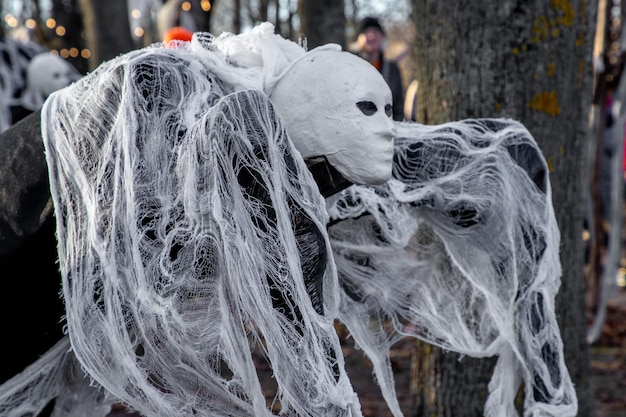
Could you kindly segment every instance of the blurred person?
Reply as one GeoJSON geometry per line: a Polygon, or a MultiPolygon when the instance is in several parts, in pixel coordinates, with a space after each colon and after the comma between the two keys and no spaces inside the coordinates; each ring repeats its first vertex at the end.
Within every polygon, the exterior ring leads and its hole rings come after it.
{"type": "Polygon", "coordinates": [[[194,33],[198,28],[190,11],[186,11],[182,9],[183,0],[166,0],[157,13],[157,29],[160,36],[163,40],[167,36],[167,32],[174,27],[181,27],[194,33]]]}
{"type": "Polygon", "coordinates": [[[402,77],[397,62],[389,59],[385,56],[386,42],[385,30],[377,18],[367,16],[360,22],[356,45],[352,51],[375,66],[382,75],[392,91],[393,101],[393,119],[401,122],[404,118],[404,95],[402,77]]]}

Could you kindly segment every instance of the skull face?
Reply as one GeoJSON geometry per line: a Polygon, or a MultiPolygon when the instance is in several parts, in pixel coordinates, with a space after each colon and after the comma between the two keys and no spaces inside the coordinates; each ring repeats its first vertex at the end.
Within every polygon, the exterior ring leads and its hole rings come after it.
{"type": "Polygon", "coordinates": [[[395,133],[391,113],[392,94],[382,75],[370,64],[361,58],[345,51],[314,49],[298,60],[277,83],[270,97],[282,116],[291,139],[305,160],[323,156],[347,179],[356,184],[379,185],[391,178],[395,133]]]}
{"type": "Polygon", "coordinates": [[[29,64],[27,74],[27,88],[39,94],[45,98],[55,91],[67,86],[78,78],[70,65],[60,57],[54,54],[44,53],[33,57],[29,64]]]}

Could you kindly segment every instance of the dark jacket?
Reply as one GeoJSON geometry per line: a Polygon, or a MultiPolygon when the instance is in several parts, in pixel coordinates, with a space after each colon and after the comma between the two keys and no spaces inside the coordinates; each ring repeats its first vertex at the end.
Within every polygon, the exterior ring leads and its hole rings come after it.
{"type": "Polygon", "coordinates": [[[398,64],[394,61],[383,58],[382,61],[382,67],[380,71],[391,90],[393,99],[393,120],[400,121],[404,120],[404,94],[401,73],[398,64]]]}
{"type": "MultiPolygon", "coordinates": [[[[393,113],[393,120],[400,121],[404,120],[404,92],[401,73],[398,65],[395,61],[387,59],[383,55],[381,58],[381,65],[380,72],[391,89],[393,102],[392,101],[393,113]]],[[[352,52],[366,60],[357,50],[352,52]]]]}
{"type": "Polygon", "coordinates": [[[61,292],[62,279],[57,259],[56,220],[54,216],[49,181],[49,177],[40,127],[40,111],[35,111],[0,134],[0,197],[0,275],[3,279],[3,301],[0,305],[0,323],[2,327],[3,349],[3,358],[0,362],[0,385],[34,362],[63,337],[63,317],[65,313],[61,292]]]}

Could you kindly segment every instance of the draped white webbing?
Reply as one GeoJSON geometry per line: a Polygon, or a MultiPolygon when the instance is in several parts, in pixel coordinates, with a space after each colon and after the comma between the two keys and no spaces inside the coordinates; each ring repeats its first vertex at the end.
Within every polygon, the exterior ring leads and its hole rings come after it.
{"type": "Polygon", "coordinates": [[[563,359],[562,343],[554,309],[555,296],[560,285],[559,234],[553,211],[547,166],[532,136],[521,124],[508,119],[454,121],[437,127],[404,122],[399,124],[393,179],[379,188],[352,186],[328,203],[332,224],[329,230],[342,290],[342,300],[339,317],[348,327],[356,342],[371,358],[384,395],[397,417],[401,415],[396,399],[388,354],[391,346],[404,336],[414,336],[449,350],[475,357],[498,356],[498,363],[491,381],[485,416],[516,416],[514,401],[521,379],[525,384],[525,416],[576,416],[576,395],[563,359]]]}
{"type": "Polygon", "coordinates": [[[333,263],[324,261],[331,248],[325,236],[325,207],[315,183],[291,144],[268,98],[261,92],[249,90],[224,96],[225,89],[195,54],[179,50],[155,49],[128,55],[100,68],[97,75],[47,101],[43,114],[44,136],[53,196],[57,212],[59,249],[69,334],[74,352],[89,374],[110,392],[147,416],[220,415],[224,416],[269,415],[251,355],[250,343],[259,344],[271,363],[278,386],[277,398],[286,415],[334,416],[348,415],[359,406],[343,368],[340,348],[333,326],[337,289],[333,263]],[[299,255],[310,253],[322,262],[319,277],[322,294],[306,287],[317,284],[304,275],[299,255]]]}
{"type": "Polygon", "coordinates": [[[577,400],[565,364],[553,305],[561,274],[558,256],[559,234],[553,212],[547,167],[532,136],[521,124],[508,120],[470,120],[435,126],[399,122],[393,179],[381,187],[353,186],[324,202],[299,152],[294,148],[280,116],[266,94],[305,50],[273,34],[272,26],[263,25],[247,36],[196,34],[192,43],[174,48],[152,47],[126,54],[104,64],[80,81],[51,95],[42,109],[42,130],[56,214],[68,337],[22,374],[0,387],[0,410],[13,417],[29,402],[35,412],[55,396],[67,415],[92,407],[95,417],[113,401],[122,401],[147,416],[269,416],[273,407],[286,416],[345,417],[361,415],[359,403],[344,370],[343,356],[332,322],[337,318],[346,323],[357,343],[373,361],[377,379],[394,415],[400,417],[389,360],[389,348],[402,337],[414,336],[450,350],[476,357],[499,356],[484,414],[491,417],[516,415],[513,399],[522,380],[526,385],[526,416],[575,416],[577,400]],[[277,387],[275,403],[268,405],[253,360],[253,349],[261,351],[272,368],[277,387]],[[75,358],[89,376],[76,371],[75,358]]]}

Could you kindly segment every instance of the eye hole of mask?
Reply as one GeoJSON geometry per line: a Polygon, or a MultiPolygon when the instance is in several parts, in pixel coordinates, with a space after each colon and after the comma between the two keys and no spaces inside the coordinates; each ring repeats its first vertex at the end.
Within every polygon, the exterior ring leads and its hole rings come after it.
{"type": "Polygon", "coordinates": [[[357,105],[357,106],[362,113],[367,116],[370,116],[376,113],[378,109],[377,108],[376,104],[370,101],[361,101],[355,104],[357,105]]]}
{"type": "Polygon", "coordinates": [[[386,106],[385,104],[385,114],[389,117],[393,116],[392,115],[392,106],[391,104],[387,104],[386,106]]]}

